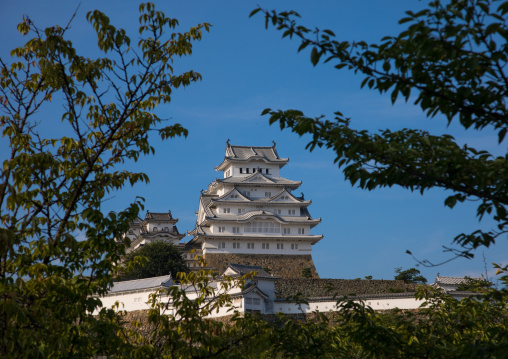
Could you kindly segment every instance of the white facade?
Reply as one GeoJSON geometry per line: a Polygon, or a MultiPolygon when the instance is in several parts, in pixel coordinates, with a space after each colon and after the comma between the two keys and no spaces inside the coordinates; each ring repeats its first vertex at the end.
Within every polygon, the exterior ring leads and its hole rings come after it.
{"type": "Polygon", "coordinates": [[[281,169],[288,163],[288,159],[279,157],[275,145],[267,147],[232,146],[228,141],[223,162],[214,169],[223,172],[223,178],[217,179],[208,186],[208,190],[202,192],[200,199],[195,230],[189,232],[193,237],[189,244],[200,244],[204,255],[213,253],[309,255],[313,245],[322,239],[323,235],[312,235],[311,231],[321,220],[312,218],[308,210],[311,201],[305,200],[303,195],[295,196],[292,192],[300,186],[301,182],[280,177],[281,169]]]}
{"type": "MultiPolygon", "coordinates": [[[[269,274],[259,266],[249,266],[232,264],[224,271],[224,276],[238,277],[255,270],[259,275],[246,280],[244,288],[234,287],[224,290],[220,281],[211,282],[210,287],[214,289],[215,293],[227,293],[231,299],[231,306],[225,306],[211,313],[206,317],[215,318],[230,315],[234,313],[257,312],[264,314],[274,314],[278,313],[291,314],[311,313],[315,311],[326,312],[339,310],[336,298],[308,298],[308,304],[300,304],[288,301],[282,298],[276,298],[275,281],[280,279],[269,274]]],[[[171,276],[163,276],[138,280],[115,283],[107,295],[100,298],[104,307],[111,308],[118,304],[118,309],[127,311],[146,310],[150,309],[149,298],[156,290],[169,288],[173,283],[171,276]]],[[[355,298],[356,303],[361,300],[367,305],[376,310],[401,309],[417,309],[425,302],[414,298],[414,293],[396,293],[394,294],[366,295],[355,298]]],[[[176,311],[171,305],[172,299],[163,293],[159,297],[160,303],[168,303],[168,310],[164,313],[175,316],[176,311]]],[[[181,287],[180,288],[185,290],[187,297],[192,300],[201,295],[199,289],[194,286],[181,287]]]]}
{"type": "Polygon", "coordinates": [[[184,234],[180,234],[176,226],[178,220],[177,218],[173,218],[170,211],[163,213],[156,213],[147,211],[144,220],[137,218],[131,225],[127,233],[124,234],[123,241],[127,238],[130,240],[131,244],[127,251],[128,252],[135,250],[149,243],[156,241],[163,241],[174,245],[178,245],[180,240],[186,235],[184,234]]]}

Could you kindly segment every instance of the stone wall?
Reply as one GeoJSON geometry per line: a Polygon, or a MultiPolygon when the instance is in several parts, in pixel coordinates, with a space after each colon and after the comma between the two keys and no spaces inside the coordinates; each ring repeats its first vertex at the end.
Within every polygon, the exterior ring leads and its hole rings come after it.
{"type": "Polygon", "coordinates": [[[264,268],[269,268],[274,276],[278,276],[282,278],[302,278],[302,270],[305,268],[310,268],[312,276],[312,278],[319,278],[319,276],[314,265],[311,255],[291,255],[269,254],[265,255],[255,254],[206,254],[205,257],[207,267],[212,267],[220,273],[222,273],[227,267],[229,263],[248,265],[258,265],[264,268]]]}
{"type": "Polygon", "coordinates": [[[294,296],[299,293],[304,297],[308,298],[317,297],[328,297],[336,294],[340,296],[351,296],[369,294],[382,294],[387,293],[410,292],[416,291],[417,284],[407,284],[400,280],[365,280],[357,279],[353,280],[341,279],[319,279],[293,278],[291,279],[280,280],[275,282],[275,289],[279,298],[286,298],[290,296],[294,296]]]}

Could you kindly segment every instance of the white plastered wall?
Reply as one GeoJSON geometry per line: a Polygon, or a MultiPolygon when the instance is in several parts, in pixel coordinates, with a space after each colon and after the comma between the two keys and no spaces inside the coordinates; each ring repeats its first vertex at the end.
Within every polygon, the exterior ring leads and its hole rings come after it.
{"type": "Polygon", "coordinates": [[[240,240],[226,239],[206,240],[206,246],[202,246],[203,254],[225,254],[229,253],[240,254],[259,254],[263,255],[272,254],[299,255],[306,255],[310,254],[312,248],[310,243],[296,240],[283,240],[279,241],[273,240],[266,240],[261,236],[257,239],[238,238],[240,240]],[[262,243],[269,243],[269,249],[263,249],[262,243]],[[241,248],[233,248],[233,243],[239,243],[241,248]],[[248,248],[248,243],[254,243],[254,248],[248,248]],[[298,248],[292,249],[291,244],[298,244],[298,248]],[[225,248],[221,248],[219,243],[225,242],[225,248]],[[283,248],[277,249],[277,244],[282,244],[283,248]]]}

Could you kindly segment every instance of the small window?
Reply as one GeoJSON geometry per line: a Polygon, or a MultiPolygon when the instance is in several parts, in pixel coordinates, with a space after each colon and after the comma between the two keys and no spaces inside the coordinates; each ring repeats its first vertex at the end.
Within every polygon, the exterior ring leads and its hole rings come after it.
{"type": "Polygon", "coordinates": [[[233,233],[236,234],[240,233],[240,228],[238,227],[233,227],[232,230],[233,233]]]}
{"type": "Polygon", "coordinates": [[[234,241],[233,245],[233,249],[239,249],[240,247],[240,243],[235,243],[234,241]]]}
{"type": "Polygon", "coordinates": [[[304,228],[298,228],[298,234],[305,234],[305,232],[304,228]]]}
{"type": "Polygon", "coordinates": [[[158,231],[158,228],[157,227],[153,227],[153,231],[156,232],[158,231]]]}
{"type": "Polygon", "coordinates": [[[288,209],[288,214],[292,215],[296,215],[294,214],[296,213],[294,209],[290,209],[289,211],[288,209]]]}
{"type": "Polygon", "coordinates": [[[269,174],[269,169],[267,167],[266,172],[266,174],[269,174]]]}
{"type": "Polygon", "coordinates": [[[229,208],[223,208],[223,213],[230,213],[231,211],[231,209],[229,208]]]}
{"type": "Polygon", "coordinates": [[[217,247],[221,248],[225,248],[226,247],[226,243],[224,242],[219,242],[219,246],[217,247]]]}
{"type": "Polygon", "coordinates": [[[249,174],[249,168],[246,168],[246,173],[249,174]]]}
{"type": "Polygon", "coordinates": [[[271,197],[271,192],[265,192],[265,197],[271,197]]]}
{"type": "Polygon", "coordinates": [[[283,249],[283,243],[277,243],[277,249],[283,249]]]}
{"type": "Polygon", "coordinates": [[[246,297],[245,299],[245,303],[248,305],[260,305],[261,303],[261,302],[260,298],[254,298],[246,297]]]}
{"type": "Polygon", "coordinates": [[[269,249],[269,243],[262,243],[262,249],[269,249]]]}
{"type": "Polygon", "coordinates": [[[254,168],[252,168],[252,173],[255,173],[256,171],[256,169],[254,168]]]}
{"type": "Polygon", "coordinates": [[[225,227],[218,227],[218,232],[221,233],[225,233],[225,227]]]}
{"type": "Polygon", "coordinates": [[[164,231],[169,232],[169,228],[167,226],[166,228],[165,226],[164,231]]]}
{"type": "Polygon", "coordinates": [[[250,197],[250,191],[245,191],[245,195],[249,197],[250,197]]]}
{"type": "Polygon", "coordinates": [[[240,174],[244,173],[243,172],[243,168],[238,169],[240,170],[240,174]]]}
{"type": "Polygon", "coordinates": [[[291,249],[296,250],[298,250],[298,244],[291,244],[291,249]]]}
{"type": "Polygon", "coordinates": [[[254,248],[254,243],[247,243],[247,248],[250,249],[254,249],[255,247],[254,248]]]}
{"type": "Polygon", "coordinates": [[[290,228],[284,228],[283,231],[284,234],[290,234],[290,228]]]}

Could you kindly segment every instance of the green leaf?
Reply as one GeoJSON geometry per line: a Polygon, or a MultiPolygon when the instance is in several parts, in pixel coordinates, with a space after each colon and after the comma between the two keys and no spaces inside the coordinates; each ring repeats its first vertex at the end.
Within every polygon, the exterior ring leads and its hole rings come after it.
{"type": "Polygon", "coordinates": [[[257,9],[252,10],[249,15],[249,18],[253,16],[259,12],[260,10],[261,12],[261,8],[257,8],[257,9]]]}
{"type": "Polygon", "coordinates": [[[320,55],[317,48],[315,47],[314,46],[311,52],[311,61],[314,66],[316,66],[319,61],[320,57],[320,55]]]}

